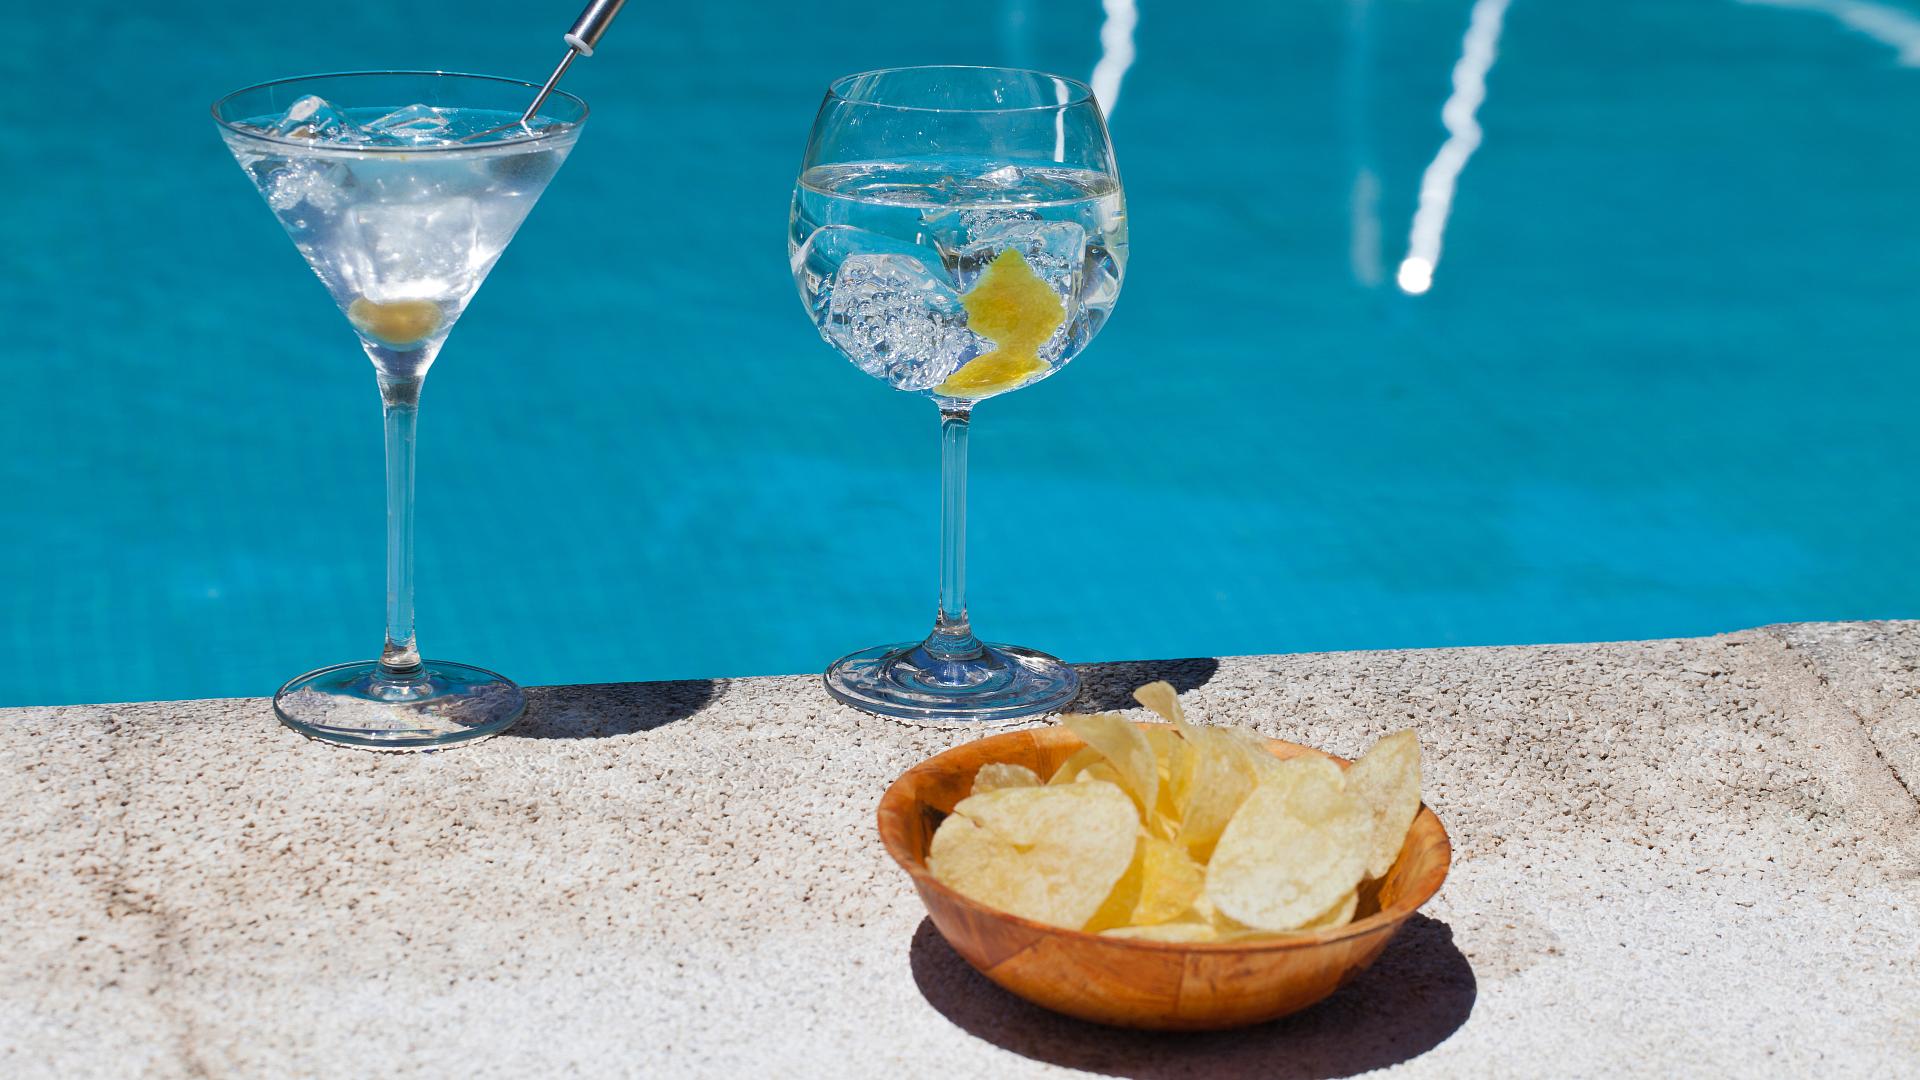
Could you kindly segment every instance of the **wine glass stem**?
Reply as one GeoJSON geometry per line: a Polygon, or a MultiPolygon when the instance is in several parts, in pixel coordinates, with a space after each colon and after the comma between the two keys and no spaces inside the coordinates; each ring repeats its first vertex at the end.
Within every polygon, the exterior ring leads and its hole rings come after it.
{"type": "Polygon", "coordinates": [[[969,407],[941,406],[942,471],[941,537],[941,584],[936,626],[924,645],[928,652],[944,660],[970,660],[982,654],[982,645],[972,634],[966,607],[966,523],[967,445],[970,416],[969,407]]]}
{"type": "Polygon", "coordinates": [[[380,379],[384,419],[387,514],[387,566],[386,637],[380,662],[384,673],[398,680],[418,676],[422,666],[415,638],[414,591],[414,526],[415,440],[421,379],[393,380],[380,379]]]}

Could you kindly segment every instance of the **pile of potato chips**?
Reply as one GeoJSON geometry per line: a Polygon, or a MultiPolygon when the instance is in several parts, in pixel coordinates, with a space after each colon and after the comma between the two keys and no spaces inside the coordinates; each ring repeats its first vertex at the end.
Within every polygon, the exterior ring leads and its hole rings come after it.
{"type": "Polygon", "coordinates": [[[1348,769],[1310,752],[1282,761],[1251,731],[1189,723],[1170,684],[1141,686],[1134,697],[1170,724],[1143,728],[1114,713],[1063,717],[1063,723],[1086,744],[1045,780],[1020,764],[992,763],[978,769],[971,794],[941,823],[932,841],[927,863],[937,880],[983,904],[1052,925],[1118,936],[1181,942],[1225,941],[1337,927],[1353,919],[1363,882],[1383,877],[1396,859],[1420,804],[1420,749],[1413,731],[1385,736],[1348,769]]]}

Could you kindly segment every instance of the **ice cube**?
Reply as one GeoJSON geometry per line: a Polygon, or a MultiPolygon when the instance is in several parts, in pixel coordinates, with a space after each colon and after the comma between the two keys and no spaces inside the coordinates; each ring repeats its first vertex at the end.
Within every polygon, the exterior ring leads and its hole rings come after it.
{"type": "Polygon", "coordinates": [[[345,197],[341,187],[351,178],[345,167],[333,162],[293,160],[280,163],[259,181],[263,193],[274,210],[280,212],[289,211],[303,203],[321,211],[330,211],[339,207],[345,197]]]}
{"type": "Polygon", "coordinates": [[[364,129],[375,143],[391,145],[429,145],[448,142],[453,140],[452,118],[440,109],[422,104],[413,104],[394,110],[363,125],[364,129]]]}
{"type": "Polygon", "coordinates": [[[833,281],[843,263],[857,255],[897,255],[931,268],[939,276],[939,258],[935,253],[916,243],[849,225],[825,225],[811,231],[791,254],[791,267],[817,325],[824,331],[833,281]]]}
{"type": "Polygon", "coordinates": [[[1017,249],[1036,273],[1059,295],[1066,309],[1066,317],[1051,339],[1038,351],[1049,362],[1059,359],[1078,313],[1086,253],[1087,236],[1083,227],[1072,221],[1048,221],[1017,212],[983,211],[964,214],[968,241],[958,249],[954,274],[962,293],[968,291],[990,263],[1008,248],[1017,249]]]}
{"type": "Polygon", "coordinates": [[[1006,188],[1014,186],[1023,178],[1025,170],[1015,165],[1007,165],[981,175],[979,179],[986,186],[997,188],[1006,188]]]}
{"type": "Polygon", "coordinates": [[[364,133],[321,97],[310,95],[299,98],[292,104],[284,115],[270,125],[268,131],[282,137],[330,143],[360,143],[366,141],[364,133]]]}
{"type": "Polygon", "coordinates": [[[956,276],[963,293],[987,266],[1007,248],[1017,248],[1039,275],[1066,300],[1071,300],[1078,291],[1085,258],[1086,232],[1079,224],[1069,221],[1048,221],[1030,217],[1001,214],[985,219],[970,213],[967,225],[967,242],[957,251],[956,276]]]}
{"type": "Polygon", "coordinates": [[[374,203],[353,207],[341,216],[340,241],[343,275],[356,291],[374,301],[468,294],[499,251],[481,244],[476,201],[463,196],[417,202],[388,204],[374,203]]]}
{"type": "Polygon", "coordinates": [[[336,209],[345,199],[344,188],[352,184],[352,176],[340,162],[324,160],[318,155],[258,152],[256,141],[229,136],[227,140],[230,150],[272,208],[289,227],[307,228],[305,220],[287,214],[304,203],[322,212],[336,209]]]}
{"type": "Polygon", "coordinates": [[[1087,249],[1087,262],[1082,281],[1079,316],[1085,327],[1075,331],[1083,345],[1099,331],[1116,303],[1121,284],[1122,270],[1119,262],[1108,247],[1092,243],[1087,249]]]}
{"type": "Polygon", "coordinates": [[[902,390],[917,391],[940,385],[977,351],[977,340],[967,329],[966,313],[958,296],[941,275],[929,271],[920,259],[900,253],[855,254],[842,261],[834,275],[822,331],[824,336],[862,370],[902,390]]]}

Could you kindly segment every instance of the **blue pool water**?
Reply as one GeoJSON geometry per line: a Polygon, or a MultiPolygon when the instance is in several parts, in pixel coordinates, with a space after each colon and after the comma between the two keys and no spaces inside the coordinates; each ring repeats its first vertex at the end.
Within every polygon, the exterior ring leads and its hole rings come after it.
{"type": "MultiPolygon", "coordinates": [[[[1908,563],[1920,509],[1912,462],[1920,312],[1920,3],[1875,0],[1874,34],[1847,27],[1811,0],[1511,4],[1476,119],[1483,138],[1456,179],[1431,292],[1410,297],[1393,282],[1443,126],[1472,0],[1164,3],[1108,0],[1108,73],[1132,44],[1111,123],[1130,197],[1133,259],[1113,322],[1060,378],[980,408],[974,430],[971,602],[983,631],[1078,659],[1692,635],[1781,620],[1920,615],[1920,575],[1908,563]]],[[[420,610],[425,649],[542,683],[813,671],[844,650],[919,633],[933,614],[937,455],[934,409],[865,378],[816,339],[795,298],[782,247],[790,184],[821,88],[843,71],[918,62],[1007,63],[1089,76],[1103,56],[1100,0],[934,0],[908,5],[727,3],[634,6],[567,83],[596,109],[577,151],[454,333],[427,388],[422,425],[420,610]]],[[[382,586],[378,421],[371,371],[343,322],[215,136],[206,102],[247,81],[318,70],[430,66],[536,77],[555,61],[576,0],[406,0],[374,6],[87,2],[0,14],[0,312],[9,385],[0,437],[0,705],[266,693],[293,673],[377,650],[382,586]],[[47,46],[81,25],[94,27],[83,54],[47,46]]]]}

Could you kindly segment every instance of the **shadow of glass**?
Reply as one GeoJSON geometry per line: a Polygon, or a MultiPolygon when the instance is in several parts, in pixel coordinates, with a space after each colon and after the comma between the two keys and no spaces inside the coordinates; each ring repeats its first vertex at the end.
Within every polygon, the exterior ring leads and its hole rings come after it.
{"type": "Polygon", "coordinates": [[[1142,1032],[1104,1027],[1051,1013],[1008,994],[971,968],[942,938],[930,920],[922,920],[909,948],[914,981],[929,1004],[967,1033],[1029,1059],[1100,1074],[1146,1080],[1185,1078],[1312,1080],[1352,1076],[1410,1060],[1440,1044],[1468,1019],[1478,992],[1470,963],[1454,944],[1447,924],[1415,913],[1373,966],[1325,1001],[1301,1013],[1251,1028],[1213,1033],[1142,1032]]]}
{"type": "Polygon", "coordinates": [[[1207,683],[1218,670],[1219,660],[1209,657],[1170,660],[1131,661],[1074,665],[1082,678],[1081,693],[1066,711],[1089,712],[1122,710],[1138,706],[1132,695],[1136,687],[1157,681],[1167,681],[1177,692],[1184,693],[1207,683]]]}
{"type": "Polygon", "coordinates": [[[501,737],[533,739],[566,739],[603,738],[652,730],[689,717],[700,711],[717,696],[721,684],[714,680],[671,681],[576,685],[527,688],[527,714],[501,737]]]}

